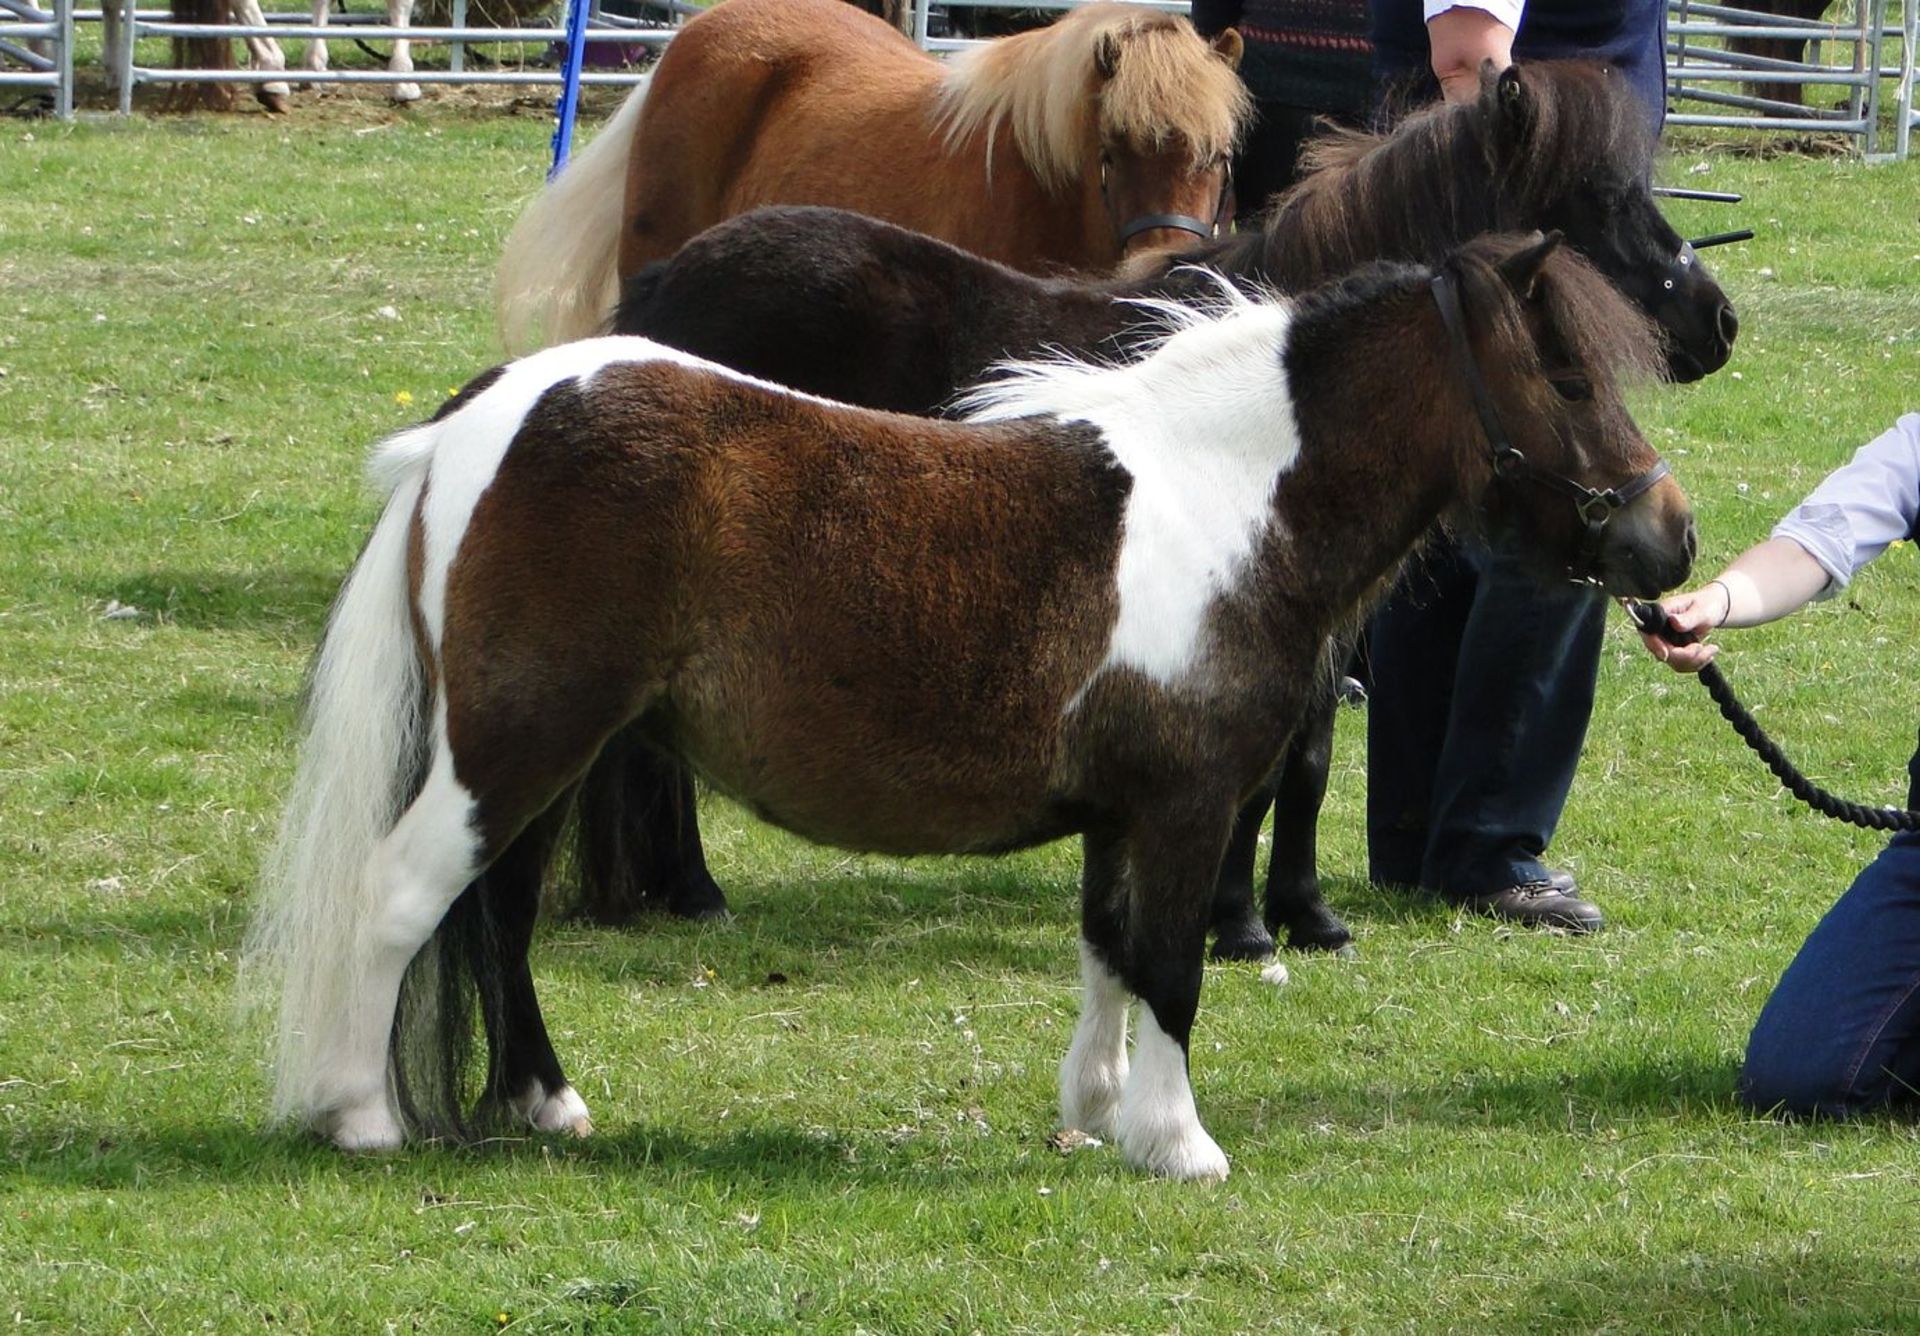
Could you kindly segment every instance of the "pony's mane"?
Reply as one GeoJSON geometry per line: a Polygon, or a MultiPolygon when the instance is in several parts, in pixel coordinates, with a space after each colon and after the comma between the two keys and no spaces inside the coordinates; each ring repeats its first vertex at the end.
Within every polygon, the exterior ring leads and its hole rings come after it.
{"type": "Polygon", "coordinates": [[[1648,179],[1655,143],[1638,100],[1617,74],[1592,62],[1550,61],[1515,65],[1512,91],[1488,68],[1479,98],[1466,105],[1439,104],[1415,113],[1386,135],[1340,130],[1311,139],[1301,158],[1302,179],[1270,205],[1263,227],[1277,281],[1297,282],[1300,263],[1310,263],[1321,273],[1349,267],[1362,255],[1382,254],[1374,235],[1382,218],[1415,219],[1423,234],[1401,238],[1390,250],[1407,258],[1436,259],[1464,236],[1509,225],[1512,217],[1537,215],[1545,203],[1568,197],[1583,182],[1618,180],[1624,189],[1648,179]]]}
{"type": "Polygon", "coordinates": [[[1211,270],[1193,270],[1209,285],[1206,295],[1182,300],[1148,297],[1127,297],[1124,302],[1148,314],[1153,331],[1143,342],[1133,345],[1125,359],[1105,360],[1056,348],[1034,357],[1000,362],[989,368],[983,381],[961,392],[953,402],[959,415],[966,421],[985,422],[1039,415],[1065,416],[1115,400],[1130,383],[1143,379],[1149,364],[1177,362],[1180,379],[1187,380],[1204,365],[1212,370],[1249,357],[1265,360],[1277,355],[1277,343],[1292,320],[1292,301],[1264,288],[1239,285],[1211,270]]]}
{"type": "Polygon", "coordinates": [[[1002,128],[1010,129],[1027,164],[1047,188],[1060,190],[1089,170],[1088,154],[1102,139],[1153,150],[1178,140],[1188,144],[1195,169],[1232,151],[1251,108],[1250,98],[1235,72],[1182,17],[1101,0],[1071,11],[1050,26],[987,43],[954,59],[944,77],[933,110],[949,151],[983,134],[989,151],[1002,128]],[[1095,58],[1103,43],[1116,43],[1119,54],[1112,77],[1101,83],[1095,58]]]}

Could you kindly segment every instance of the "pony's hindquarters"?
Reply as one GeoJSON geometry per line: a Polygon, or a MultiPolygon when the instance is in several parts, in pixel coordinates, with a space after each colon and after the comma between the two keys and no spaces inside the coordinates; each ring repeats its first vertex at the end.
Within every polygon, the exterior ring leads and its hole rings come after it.
{"type": "Polygon", "coordinates": [[[361,1111],[356,1142],[379,1145],[397,1139],[397,1124],[380,1126],[386,1104],[384,1054],[393,998],[381,1008],[366,946],[388,898],[376,860],[420,783],[428,738],[427,691],[412,628],[408,566],[410,531],[434,439],[431,425],[397,437],[380,456],[392,488],[383,513],[335,604],[311,673],[300,759],[275,848],[263,871],[263,901],[249,935],[249,972],[277,980],[279,1013],[274,1100],[275,1119],[314,1124],[352,1105],[361,1111]],[[372,1045],[383,1055],[370,1084],[364,1056],[372,1045]]]}
{"type": "Polygon", "coordinates": [[[603,130],[527,205],[508,237],[495,280],[496,309],[503,346],[512,354],[590,336],[603,327],[619,301],[618,256],[629,157],[651,78],[638,84],[603,130]]]}

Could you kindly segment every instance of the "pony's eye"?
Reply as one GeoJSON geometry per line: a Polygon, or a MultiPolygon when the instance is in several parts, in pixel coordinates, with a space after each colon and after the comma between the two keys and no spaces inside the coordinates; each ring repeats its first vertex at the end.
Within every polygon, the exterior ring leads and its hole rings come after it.
{"type": "Polygon", "coordinates": [[[1550,383],[1557,394],[1566,402],[1584,402],[1592,399],[1593,391],[1590,380],[1579,376],[1567,375],[1551,377],[1550,383]]]}

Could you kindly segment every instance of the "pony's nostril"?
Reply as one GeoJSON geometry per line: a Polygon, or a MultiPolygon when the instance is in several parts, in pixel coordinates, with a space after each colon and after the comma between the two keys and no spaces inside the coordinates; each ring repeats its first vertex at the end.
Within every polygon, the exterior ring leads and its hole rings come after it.
{"type": "Polygon", "coordinates": [[[1731,304],[1723,304],[1718,311],[1717,318],[1718,331],[1725,345],[1731,348],[1737,336],[1739,322],[1735,311],[1731,304]]]}

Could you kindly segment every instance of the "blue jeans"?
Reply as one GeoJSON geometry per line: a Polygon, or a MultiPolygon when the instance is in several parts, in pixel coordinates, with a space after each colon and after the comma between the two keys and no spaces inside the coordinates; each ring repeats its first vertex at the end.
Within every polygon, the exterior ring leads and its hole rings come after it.
{"type": "Polygon", "coordinates": [[[1570,790],[1593,705],[1607,603],[1594,589],[1543,579],[1512,551],[1438,537],[1414,563],[1370,626],[1371,693],[1368,708],[1367,827],[1370,877],[1375,882],[1415,885],[1454,899],[1546,878],[1541,861],[1570,790]]]}
{"type": "Polygon", "coordinates": [[[1920,1097],[1920,834],[1897,835],[1816,926],[1769,998],[1750,1037],[1738,1094],[1756,1110],[1843,1117],[1920,1097]]]}

